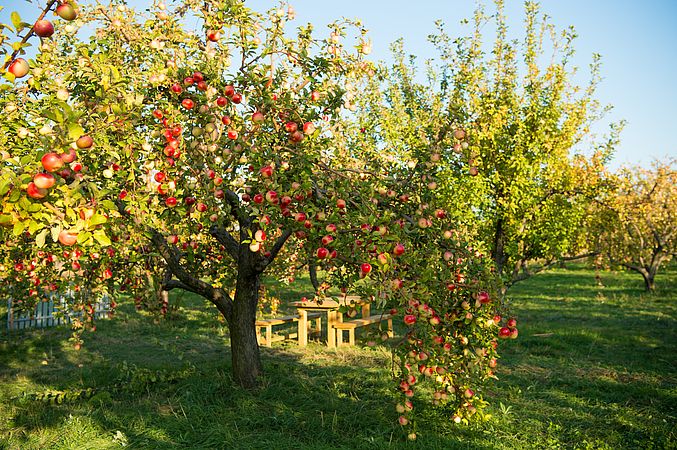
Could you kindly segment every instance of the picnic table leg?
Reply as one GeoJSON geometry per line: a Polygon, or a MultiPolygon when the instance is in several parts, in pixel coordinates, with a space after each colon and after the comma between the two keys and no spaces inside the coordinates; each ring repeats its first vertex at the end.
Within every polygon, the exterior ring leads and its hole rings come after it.
{"type": "Polygon", "coordinates": [[[362,305],[362,318],[366,318],[370,317],[370,304],[368,303],[362,305]]]}
{"type": "Polygon", "coordinates": [[[302,309],[298,309],[299,320],[298,321],[298,340],[299,346],[305,347],[307,344],[308,331],[307,326],[308,328],[307,310],[302,309]]]}
{"type": "Polygon", "coordinates": [[[334,326],[336,322],[342,322],[342,315],[337,311],[331,310],[327,312],[328,323],[327,326],[327,346],[330,348],[335,348],[337,340],[336,333],[337,331],[334,326]]]}

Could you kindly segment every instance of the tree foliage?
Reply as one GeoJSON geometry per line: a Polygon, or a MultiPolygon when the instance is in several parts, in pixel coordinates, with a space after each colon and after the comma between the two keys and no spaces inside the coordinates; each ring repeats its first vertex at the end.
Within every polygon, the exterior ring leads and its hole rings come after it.
{"type": "Polygon", "coordinates": [[[674,214],[677,207],[677,170],[675,159],[663,161],[655,161],[651,169],[644,169],[640,167],[624,168],[614,174],[615,188],[612,194],[602,199],[595,207],[594,218],[591,234],[600,252],[611,264],[623,266],[642,275],[646,290],[651,291],[655,290],[655,278],[661,266],[669,262],[677,251],[677,219],[674,214]]]}
{"type": "Polygon", "coordinates": [[[430,39],[439,51],[439,60],[427,62],[426,80],[421,82],[414,57],[408,61],[401,42],[394,47],[395,65],[381,70],[379,78],[373,79],[361,122],[371,135],[374,146],[408,158],[413,151],[428,154],[428,164],[442,167],[430,186],[454,216],[478,231],[478,236],[490,249],[498,270],[508,285],[529,274],[528,262],[543,259],[547,264],[574,255],[584,242],[580,225],[590,202],[604,186],[605,165],[611,155],[621,125],[613,125],[607,141],[598,146],[590,141],[590,127],[607,111],[593,98],[599,79],[599,56],[594,56],[589,84],[582,88],[574,83],[577,69],[571,64],[576,34],[572,28],[558,32],[539,11],[538,3],[528,2],[525,7],[525,35],[522,42],[510,39],[502,2],[497,0],[495,13],[489,17],[481,6],[475,13],[472,33],[455,39],[447,34],[442,23],[430,39]],[[490,49],[484,49],[483,38],[490,24],[494,25],[496,40],[490,49]],[[456,139],[455,133],[468,135],[467,144],[456,139]],[[586,151],[586,145],[596,145],[592,152],[586,151]]]}

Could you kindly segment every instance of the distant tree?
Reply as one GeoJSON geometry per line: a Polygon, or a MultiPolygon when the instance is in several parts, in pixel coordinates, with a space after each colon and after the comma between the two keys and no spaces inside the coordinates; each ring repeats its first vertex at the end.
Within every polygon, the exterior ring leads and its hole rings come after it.
{"type": "Polygon", "coordinates": [[[643,275],[646,291],[653,291],[655,287],[655,278],[661,266],[670,261],[677,251],[677,160],[671,159],[664,161],[656,161],[650,170],[639,167],[621,169],[615,178],[617,185],[616,191],[598,206],[595,224],[591,229],[599,250],[611,264],[619,265],[643,275]]]}

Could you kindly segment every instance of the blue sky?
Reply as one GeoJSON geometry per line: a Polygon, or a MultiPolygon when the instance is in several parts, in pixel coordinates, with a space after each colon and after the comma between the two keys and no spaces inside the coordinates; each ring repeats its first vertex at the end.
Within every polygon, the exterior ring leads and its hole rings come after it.
{"type": "MultiPolygon", "coordinates": [[[[617,0],[542,0],[540,9],[550,16],[552,22],[560,28],[574,25],[579,35],[576,45],[577,53],[575,61],[584,75],[594,53],[600,53],[603,59],[602,74],[604,78],[599,88],[597,97],[603,104],[612,104],[614,109],[597,131],[605,131],[605,123],[625,119],[628,123],[624,131],[612,165],[637,164],[648,166],[653,159],[668,156],[677,157],[677,23],[677,0],[651,0],[647,1],[617,0]]],[[[373,41],[373,58],[387,60],[389,44],[397,38],[404,38],[407,52],[418,55],[421,59],[436,56],[432,46],[427,43],[427,35],[434,31],[434,20],[443,19],[451,36],[467,31],[458,24],[461,19],[471,17],[475,4],[475,0],[421,0],[417,2],[398,0],[344,0],[340,1],[292,0],[298,23],[312,22],[318,27],[340,17],[361,18],[369,30],[373,41]]],[[[0,0],[0,5],[6,8],[0,14],[0,21],[6,22],[10,10],[17,8],[26,22],[36,6],[19,0],[0,0]]],[[[521,36],[522,1],[506,0],[506,11],[511,28],[516,37],[521,36]]],[[[266,9],[278,3],[267,0],[250,0],[249,5],[255,9],[266,9]]],[[[130,0],[129,5],[147,4],[147,0],[130,0]]]]}

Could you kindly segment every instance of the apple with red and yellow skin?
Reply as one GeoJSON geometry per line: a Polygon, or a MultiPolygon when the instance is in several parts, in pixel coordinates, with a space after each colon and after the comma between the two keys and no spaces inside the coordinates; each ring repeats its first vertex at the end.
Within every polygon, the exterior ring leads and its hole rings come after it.
{"type": "Polygon", "coordinates": [[[512,332],[509,327],[502,327],[499,331],[499,338],[506,339],[510,337],[512,332]]]}
{"type": "Polygon", "coordinates": [[[68,230],[62,230],[59,234],[58,239],[61,244],[67,246],[73,246],[77,241],[78,234],[72,232],[68,230]]]}
{"type": "Polygon", "coordinates": [[[272,166],[268,166],[270,165],[266,166],[265,166],[260,169],[261,176],[265,178],[269,178],[272,177],[273,171],[273,170],[272,166]]]}
{"type": "Polygon", "coordinates": [[[319,249],[318,247],[316,254],[318,259],[322,259],[326,258],[329,254],[329,252],[326,248],[322,247],[320,247],[319,249]]]}
{"type": "Polygon", "coordinates": [[[44,38],[51,37],[54,32],[54,26],[50,21],[42,19],[35,22],[34,27],[33,25],[33,30],[37,36],[44,38]]]}
{"type": "Polygon", "coordinates": [[[76,151],[72,148],[69,148],[68,151],[61,154],[60,157],[64,163],[70,164],[71,163],[76,159],[77,155],[76,151]]]}
{"type": "Polygon", "coordinates": [[[76,142],[76,146],[80,149],[86,149],[90,148],[93,144],[93,139],[92,137],[87,135],[82,135],[76,142]]]}
{"type": "Polygon", "coordinates": [[[59,170],[64,166],[64,162],[59,155],[53,152],[49,152],[51,153],[47,153],[42,157],[41,162],[45,170],[49,172],[55,172],[59,170]]]}
{"type": "Polygon", "coordinates": [[[207,39],[212,42],[218,42],[220,39],[221,35],[219,31],[217,30],[209,30],[207,33],[207,39]]]}
{"type": "Polygon", "coordinates": [[[36,199],[41,199],[47,196],[48,192],[47,189],[37,187],[34,182],[30,182],[27,187],[26,191],[29,197],[36,199]]]}
{"type": "Polygon", "coordinates": [[[9,65],[7,70],[15,76],[15,78],[21,78],[27,75],[29,71],[29,66],[26,60],[22,58],[17,58],[9,65]]]}
{"type": "Polygon", "coordinates": [[[312,134],[315,130],[315,125],[311,122],[305,122],[303,126],[303,133],[305,133],[307,135],[312,134]]]}
{"type": "Polygon", "coordinates": [[[489,295],[486,291],[480,291],[478,295],[478,301],[482,304],[487,304],[491,302],[491,299],[489,295]]]}
{"type": "Polygon", "coordinates": [[[399,243],[397,243],[393,250],[393,254],[396,256],[400,256],[405,253],[405,248],[403,244],[399,243]]]}
{"type": "Polygon", "coordinates": [[[77,16],[76,12],[72,5],[68,3],[62,3],[55,9],[55,14],[65,20],[70,21],[74,20],[77,16]]]}
{"type": "Polygon", "coordinates": [[[86,221],[93,217],[95,213],[95,209],[93,208],[83,208],[79,210],[79,215],[81,219],[86,221]]]}
{"type": "Polygon", "coordinates": [[[55,183],[55,178],[52,174],[48,173],[39,173],[34,176],[33,182],[35,186],[39,189],[50,189],[55,183]]]}

